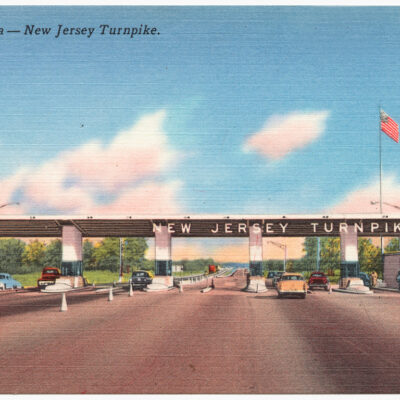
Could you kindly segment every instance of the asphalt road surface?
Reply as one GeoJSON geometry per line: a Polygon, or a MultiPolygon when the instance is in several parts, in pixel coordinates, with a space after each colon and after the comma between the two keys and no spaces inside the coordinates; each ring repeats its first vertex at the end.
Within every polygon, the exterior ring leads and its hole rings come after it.
{"type": "Polygon", "coordinates": [[[180,293],[176,290],[160,293],[135,292],[131,298],[126,291],[114,294],[114,301],[109,302],[107,293],[92,290],[67,294],[68,312],[60,312],[60,294],[26,293],[0,294],[0,393],[34,394],[39,393],[229,393],[286,393],[400,393],[400,294],[383,292],[366,296],[318,291],[302,299],[277,299],[275,290],[257,294],[240,292],[245,285],[244,275],[240,271],[231,277],[215,279],[215,290],[201,294],[198,287],[180,293]]]}

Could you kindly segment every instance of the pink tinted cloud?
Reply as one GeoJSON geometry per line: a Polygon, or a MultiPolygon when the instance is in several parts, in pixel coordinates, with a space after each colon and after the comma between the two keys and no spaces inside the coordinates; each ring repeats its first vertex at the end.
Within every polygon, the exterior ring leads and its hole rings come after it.
{"type": "Polygon", "coordinates": [[[304,112],[295,112],[285,115],[274,115],[267,120],[261,130],[251,135],[245,142],[244,147],[244,151],[255,151],[259,153],[263,156],[272,160],[277,160],[296,150],[304,147],[319,137],[325,129],[326,122],[329,112],[324,111],[306,113],[304,112]]]}
{"type": "MultiPolygon", "coordinates": [[[[57,212],[76,213],[130,214],[139,213],[148,214],[163,213],[177,213],[179,208],[176,196],[180,186],[178,182],[160,182],[163,172],[168,169],[169,164],[175,157],[175,152],[168,146],[166,133],[161,129],[166,112],[161,111],[142,117],[131,129],[118,133],[108,145],[93,141],[85,144],[74,150],[64,152],[34,168],[20,170],[0,183],[3,190],[0,199],[9,203],[17,191],[23,199],[23,206],[18,208],[18,213],[26,213],[36,207],[53,209],[57,212]],[[110,194],[114,198],[107,204],[99,204],[97,198],[110,194]]],[[[11,209],[7,206],[4,213],[11,214],[11,209]]]]}
{"type": "Polygon", "coordinates": [[[179,213],[180,206],[177,195],[182,184],[178,181],[163,183],[148,183],[126,190],[114,201],[106,205],[102,205],[91,208],[91,212],[98,215],[107,214],[122,214],[131,215],[135,213],[145,215],[175,215],[179,213]]]}
{"type": "MultiPolygon", "coordinates": [[[[380,189],[378,180],[362,188],[355,190],[347,195],[343,200],[336,205],[330,208],[327,212],[336,213],[380,213],[379,198],[380,189]],[[370,203],[374,201],[374,205],[370,203]]],[[[400,210],[387,204],[391,204],[400,207],[400,184],[394,176],[385,178],[382,182],[383,204],[382,211],[385,213],[399,213],[400,210]]]]}
{"type": "Polygon", "coordinates": [[[70,176],[110,192],[120,189],[144,177],[157,175],[165,169],[175,156],[175,152],[168,146],[167,137],[162,129],[162,125],[166,115],[165,111],[160,111],[141,118],[132,128],[121,132],[107,145],[97,141],[90,142],[71,152],[64,153],[62,158],[70,176]]]}

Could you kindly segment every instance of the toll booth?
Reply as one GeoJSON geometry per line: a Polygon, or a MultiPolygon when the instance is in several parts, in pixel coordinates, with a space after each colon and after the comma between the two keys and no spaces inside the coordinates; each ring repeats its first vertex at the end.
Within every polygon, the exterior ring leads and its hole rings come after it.
{"type": "Polygon", "coordinates": [[[172,274],[172,260],[156,260],[155,265],[155,275],[166,276],[171,276],[172,274]]]}
{"type": "Polygon", "coordinates": [[[82,276],[83,274],[83,270],[82,261],[63,261],[61,264],[61,275],[64,276],[82,276]]]}
{"type": "Polygon", "coordinates": [[[398,284],[396,279],[397,275],[400,270],[400,251],[395,253],[390,253],[384,254],[384,258],[383,275],[384,281],[389,288],[398,288],[398,284]]]}
{"type": "Polygon", "coordinates": [[[249,268],[251,277],[252,276],[263,276],[263,266],[262,262],[250,262],[249,268]]]}
{"type": "Polygon", "coordinates": [[[341,261],[340,266],[340,278],[357,277],[358,279],[360,272],[360,266],[358,261],[341,261]]]}

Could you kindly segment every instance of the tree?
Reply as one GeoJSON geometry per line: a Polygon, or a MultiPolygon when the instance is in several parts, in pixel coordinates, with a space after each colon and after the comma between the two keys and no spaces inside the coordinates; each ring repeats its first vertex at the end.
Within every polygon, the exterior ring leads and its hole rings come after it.
{"type": "Polygon", "coordinates": [[[318,238],[316,237],[306,237],[303,244],[303,251],[307,254],[303,257],[309,260],[314,260],[316,263],[317,253],[317,242],[318,238]]]}
{"type": "Polygon", "coordinates": [[[119,238],[113,238],[109,237],[102,240],[98,245],[94,246],[93,255],[94,264],[96,269],[113,271],[115,272],[119,270],[119,257],[120,251],[119,238]]]}
{"type": "Polygon", "coordinates": [[[86,239],[83,244],[83,270],[89,270],[94,269],[95,265],[94,256],[94,248],[93,243],[86,239]]]}
{"type": "Polygon", "coordinates": [[[126,238],[123,242],[123,263],[125,267],[129,266],[135,269],[143,269],[143,265],[145,253],[148,248],[147,242],[145,238],[126,238]]]}
{"type": "Polygon", "coordinates": [[[45,247],[44,243],[37,240],[35,240],[26,245],[23,253],[22,258],[23,263],[27,266],[28,270],[33,271],[39,271],[43,269],[44,265],[45,247]]]}
{"type": "Polygon", "coordinates": [[[17,239],[12,238],[8,239],[0,239],[0,271],[8,273],[20,273],[25,271],[22,264],[22,256],[24,252],[25,247],[25,243],[17,239]]]}
{"type": "Polygon", "coordinates": [[[286,271],[289,272],[294,272],[294,264],[293,260],[287,260],[286,265],[286,271]]]}
{"type": "Polygon", "coordinates": [[[385,248],[385,253],[396,252],[400,251],[400,243],[399,238],[392,238],[391,240],[385,248]]]}
{"type": "Polygon", "coordinates": [[[336,269],[340,267],[340,237],[329,237],[321,239],[320,260],[320,269],[324,271],[332,270],[336,269]]]}
{"type": "Polygon", "coordinates": [[[380,248],[372,244],[371,239],[361,238],[358,241],[358,254],[360,266],[360,270],[370,273],[375,270],[379,274],[377,275],[382,275],[383,270],[382,259],[380,248]]]}
{"type": "Polygon", "coordinates": [[[59,268],[60,268],[62,259],[62,244],[61,240],[57,239],[49,243],[45,248],[44,257],[43,261],[45,266],[53,266],[59,268]]]}
{"type": "Polygon", "coordinates": [[[283,261],[281,260],[277,260],[270,259],[263,261],[263,270],[266,271],[283,271],[283,261]]]}

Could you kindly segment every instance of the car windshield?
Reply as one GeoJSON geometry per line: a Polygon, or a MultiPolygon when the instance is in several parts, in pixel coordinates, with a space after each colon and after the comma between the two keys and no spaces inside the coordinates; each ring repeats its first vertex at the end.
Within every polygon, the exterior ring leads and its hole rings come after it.
{"type": "Polygon", "coordinates": [[[280,279],[285,280],[303,280],[303,277],[302,276],[292,275],[285,275],[280,279]]]}
{"type": "Polygon", "coordinates": [[[141,277],[147,277],[148,275],[148,273],[143,271],[134,271],[132,274],[132,276],[141,277]]]}
{"type": "Polygon", "coordinates": [[[315,274],[310,275],[313,277],[322,277],[325,275],[317,273],[315,274]]]}
{"type": "Polygon", "coordinates": [[[275,273],[273,272],[269,272],[267,277],[269,278],[273,278],[275,275],[275,273]]]}
{"type": "Polygon", "coordinates": [[[58,274],[58,271],[56,270],[45,270],[44,273],[49,274],[58,274]]]}

